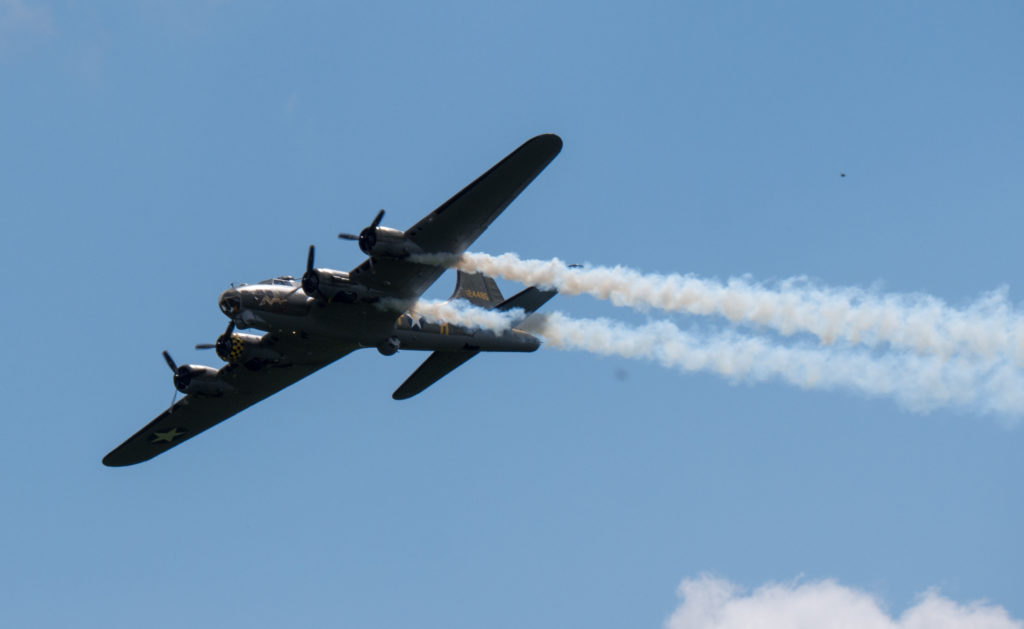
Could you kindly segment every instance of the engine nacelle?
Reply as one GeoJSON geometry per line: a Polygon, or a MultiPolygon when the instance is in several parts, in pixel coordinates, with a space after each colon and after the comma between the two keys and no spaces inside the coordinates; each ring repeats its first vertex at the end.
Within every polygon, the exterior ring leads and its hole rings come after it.
{"type": "Polygon", "coordinates": [[[201,396],[219,396],[229,392],[234,388],[220,378],[218,370],[211,367],[199,365],[181,365],[175,370],[173,381],[175,388],[183,394],[201,396]]]}
{"type": "Polygon", "coordinates": [[[235,333],[228,336],[221,335],[216,344],[216,350],[218,357],[231,364],[242,364],[253,370],[257,370],[268,364],[279,362],[283,358],[280,353],[263,343],[263,337],[251,334],[235,333]]]}
{"type": "Polygon", "coordinates": [[[302,287],[307,296],[322,299],[331,302],[354,303],[358,301],[365,301],[371,298],[367,289],[364,285],[352,282],[346,272],[323,268],[310,270],[302,277],[302,287]]]}
{"type": "Polygon", "coordinates": [[[409,240],[401,230],[385,227],[372,227],[364,230],[359,236],[359,247],[366,254],[372,257],[385,258],[406,258],[412,255],[425,253],[421,247],[409,240]]]}

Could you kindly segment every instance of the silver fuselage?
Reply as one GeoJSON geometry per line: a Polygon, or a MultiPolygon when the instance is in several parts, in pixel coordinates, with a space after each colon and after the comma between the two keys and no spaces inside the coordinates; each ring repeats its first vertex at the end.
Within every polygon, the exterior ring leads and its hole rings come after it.
{"type": "Polygon", "coordinates": [[[223,313],[234,321],[239,328],[254,328],[276,334],[295,334],[324,337],[365,347],[379,347],[386,342],[397,342],[400,349],[431,351],[453,351],[467,349],[504,352],[531,352],[539,348],[540,342],[537,337],[515,328],[496,333],[489,330],[473,329],[443,322],[428,322],[414,312],[397,310],[385,305],[389,302],[381,296],[365,294],[353,303],[341,303],[308,296],[294,279],[280,278],[258,284],[241,286],[227,290],[220,296],[219,305],[223,313]]]}

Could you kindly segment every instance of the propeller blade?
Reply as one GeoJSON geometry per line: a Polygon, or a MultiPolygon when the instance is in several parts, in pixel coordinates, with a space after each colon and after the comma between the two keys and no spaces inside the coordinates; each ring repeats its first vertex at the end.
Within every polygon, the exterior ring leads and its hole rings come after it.
{"type": "Polygon", "coordinates": [[[337,238],[349,240],[358,241],[359,237],[360,236],[347,233],[339,233],[337,238]]]}
{"type": "Polygon", "coordinates": [[[177,366],[167,351],[166,350],[162,352],[162,354],[165,360],[172,371],[177,372],[177,366]]]}
{"type": "Polygon", "coordinates": [[[374,228],[374,229],[378,227],[385,213],[385,209],[381,209],[378,213],[373,221],[369,227],[374,228]]]}
{"type": "Polygon", "coordinates": [[[306,271],[307,273],[312,271],[314,267],[314,263],[315,249],[314,245],[310,245],[308,254],[306,271]]]}
{"type": "MultiPolygon", "coordinates": [[[[216,344],[202,343],[194,346],[194,349],[199,350],[212,349],[216,349],[216,344]]],[[[234,320],[231,320],[226,330],[222,336],[226,336],[230,337],[235,329],[235,324],[234,320]]]]}

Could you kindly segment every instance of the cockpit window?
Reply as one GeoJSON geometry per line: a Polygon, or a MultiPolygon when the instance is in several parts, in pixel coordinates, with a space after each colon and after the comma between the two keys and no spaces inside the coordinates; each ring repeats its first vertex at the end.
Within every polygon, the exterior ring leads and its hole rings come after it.
{"type": "Polygon", "coordinates": [[[264,285],[273,285],[294,286],[297,282],[294,277],[290,276],[281,276],[278,277],[261,281],[259,284],[264,285]]]}

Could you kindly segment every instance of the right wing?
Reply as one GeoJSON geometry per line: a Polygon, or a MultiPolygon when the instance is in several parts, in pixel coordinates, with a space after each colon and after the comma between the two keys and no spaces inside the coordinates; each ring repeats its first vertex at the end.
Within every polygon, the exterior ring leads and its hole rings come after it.
{"type": "MultiPolygon", "coordinates": [[[[427,253],[462,254],[509,204],[515,199],[558,154],[562,147],[562,141],[556,134],[545,134],[530,139],[458,193],[406,231],[405,235],[427,253]]],[[[444,266],[419,264],[403,260],[375,258],[364,262],[350,273],[351,279],[402,300],[415,300],[444,272],[444,266]]]]}
{"type": "Polygon", "coordinates": [[[103,464],[109,466],[126,466],[146,461],[176,446],[305,377],[356,349],[354,345],[342,345],[322,338],[307,339],[285,337],[274,348],[282,351],[284,359],[280,365],[266,366],[255,372],[241,365],[228,365],[220,370],[221,378],[233,388],[230,392],[216,397],[190,395],[180,400],[103,458],[103,464]]]}

